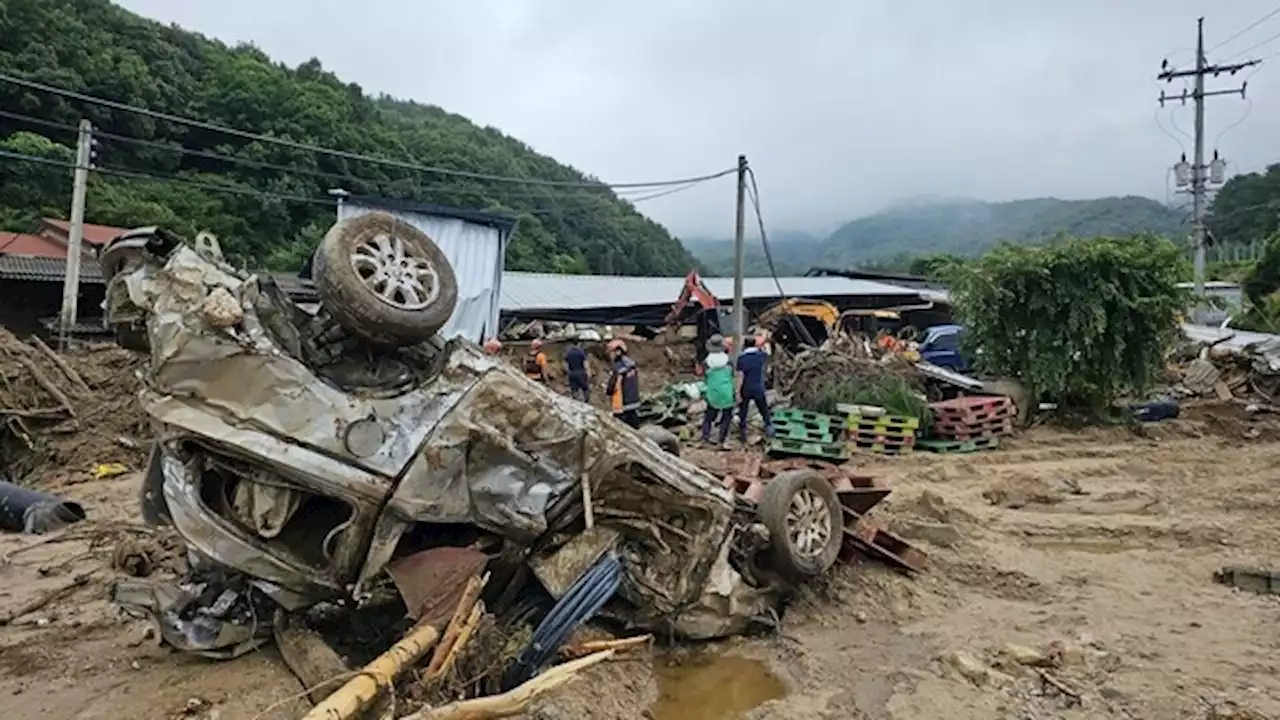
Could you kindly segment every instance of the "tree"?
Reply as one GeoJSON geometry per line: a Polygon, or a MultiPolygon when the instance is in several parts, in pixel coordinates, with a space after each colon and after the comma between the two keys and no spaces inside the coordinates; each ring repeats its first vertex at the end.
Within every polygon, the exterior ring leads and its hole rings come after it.
{"type": "Polygon", "coordinates": [[[1182,251],[1170,241],[1145,234],[1129,238],[1057,239],[1044,246],[1001,245],[976,261],[957,267],[952,295],[959,318],[968,326],[967,340],[974,348],[983,370],[1024,382],[1034,398],[1046,397],[1067,407],[1101,415],[1120,396],[1145,392],[1161,368],[1165,350],[1178,333],[1177,320],[1190,298],[1179,286],[1182,251]]]}
{"type": "MultiPolygon", "coordinates": [[[[0,71],[134,105],[261,134],[393,160],[501,176],[593,184],[585,188],[500,183],[416,171],[322,155],[66,100],[0,83],[0,108],[73,127],[84,117],[104,132],[149,142],[148,146],[104,137],[98,149],[100,166],[153,177],[141,180],[94,173],[86,207],[88,221],[127,226],[160,223],[186,233],[208,229],[219,236],[224,251],[249,265],[293,271],[334,215],[325,191],[337,185],[354,194],[475,209],[495,209],[521,218],[507,267],[545,271],[566,270],[664,275],[683,275],[694,261],[675,238],[593,178],[536,152],[520,141],[433,106],[366,95],[357,84],[344,83],[314,58],[291,70],[249,44],[234,47],[173,27],[143,19],[105,0],[0,1],[0,71]],[[229,189],[240,194],[192,187],[190,181],[229,189]],[[307,203],[267,197],[261,193],[314,199],[307,203]],[[212,154],[232,155],[259,165],[229,162],[212,154]]],[[[26,230],[42,215],[67,215],[71,181],[66,168],[0,159],[0,224],[26,230]]],[[[42,128],[37,136],[23,120],[0,118],[0,145],[14,153],[70,160],[76,131],[42,128]]]]}
{"type": "Polygon", "coordinates": [[[1218,243],[1248,243],[1266,238],[1280,228],[1280,164],[1273,164],[1263,171],[1236,175],[1226,182],[1214,197],[1209,209],[1207,226],[1218,243]]]}

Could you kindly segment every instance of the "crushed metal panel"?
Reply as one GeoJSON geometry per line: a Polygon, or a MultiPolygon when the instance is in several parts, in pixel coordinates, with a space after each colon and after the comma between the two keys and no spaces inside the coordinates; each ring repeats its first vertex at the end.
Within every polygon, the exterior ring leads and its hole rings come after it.
{"type": "Polygon", "coordinates": [[[421,551],[398,559],[388,566],[388,571],[405,604],[410,618],[442,629],[453,613],[469,578],[480,574],[489,560],[485,554],[475,549],[455,547],[441,547],[421,551]]]}

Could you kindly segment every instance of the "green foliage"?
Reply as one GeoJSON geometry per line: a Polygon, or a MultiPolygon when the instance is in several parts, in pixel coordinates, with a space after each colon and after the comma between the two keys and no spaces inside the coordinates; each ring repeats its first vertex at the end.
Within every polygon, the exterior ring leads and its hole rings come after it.
{"type": "MultiPolygon", "coordinates": [[[[185,233],[206,228],[219,236],[225,251],[248,264],[295,270],[335,215],[324,191],[337,185],[355,194],[508,213],[521,218],[507,266],[524,270],[674,275],[686,273],[694,260],[668,232],[607,190],[559,188],[468,180],[339,159],[156,121],[139,115],[86,106],[8,85],[0,85],[0,108],[70,125],[87,116],[99,130],[160,143],[329,174],[331,178],[235,165],[220,160],[106,139],[97,147],[100,166],[211,184],[318,199],[314,205],[196,189],[173,182],[95,175],[88,197],[88,221],[127,226],[161,222],[185,233]]],[[[437,107],[366,95],[358,85],[342,82],[314,59],[289,69],[251,46],[231,47],[190,32],[146,20],[103,0],[22,0],[0,4],[0,70],[84,93],[263,134],[385,158],[496,175],[576,182],[596,181],[489,127],[481,127],[437,107]]],[[[62,168],[0,160],[0,223],[17,230],[28,229],[41,215],[66,216],[70,202],[70,173],[62,168]]],[[[71,159],[75,133],[43,128],[37,136],[21,123],[0,118],[0,148],[34,155],[71,159]]]]}
{"type": "Polygon", "coordinates": [[[1219,244],[1247,243],[1269,237],[1280,229],[1280,164],[1275,164],[1260,172],[1238,174],[1229,179],[1216,194],[1209,208],[1207,226],[1219,244]]]}
{"type": "Polygon", "coordinates": [[[1268,238],[1263,255],[1252,267],[1245,277],[1242,286],[1245,303],[1245,313],[1233,322],[1234,326],[1240,329],[1272,333],[1280,333],[1280,231],[1268,238]]]}
{"type": "Polygon", "coordinates": [[[968,326],[967,336],[984,371],[1020,380],[1036,398],[1047,397],[1064,407],[1102,415],[1115,398],[1146,390],[1162,367],[1164,349],[1178,334],[1177,318],[1187,305],[1188,294],[1177,287],[1182,251],[1173,243],[1147,234],[1130,238],[1058,239],[1044,246],[1002,245],[956,272],[952,296],[960,319],[968,326]]]}
{"type": "Polygon", "coordinates": [[[868,376],[852,376],[839,378],[823,388],[810,410],[831,415],[841,415],[836,406],[843,404],[852,404],[882,407],[891,415],[902,417],[913,417],[920,420],[921,429],[927,430],[932,419],[927,400],[903,377],[891,374],[868,376]]]}

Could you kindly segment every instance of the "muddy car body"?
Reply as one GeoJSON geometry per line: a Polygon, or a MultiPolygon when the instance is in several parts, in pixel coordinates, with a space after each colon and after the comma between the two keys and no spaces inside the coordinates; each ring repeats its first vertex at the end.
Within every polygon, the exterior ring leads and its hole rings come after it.
{"type": "MultiPolygon", "coordinates": [[[[318,279],[322,302],[318,311],[302,311],[268,278],[237,273],[220,261],[215,241],[193,247],[152,228],[122,237],[106,249],[108,322],[136,343],[142,335],[151,357],[141,400],[158,434],[144,489],[144,511],[173,524],[198,560],[240,575],[286,610],[299,610],[323,601],[370,602],[387,583],[387,568],[398,558],[443,544],[483,547],[528,567],[554,598],[608,548],[618,553],[626,572],[611,610],[636,625],[701,639],[737,632],[775,609],[788,584],[757,564],[767,533],[717,479],[593,408],[557,394],[465,340],[424,339],[396,347],[383,332],[351,332],[352,318],[327,312],[335,299],[318,279]]],[[[384,217],[385,229],[337,225],[325,242],[334,245],[334,233],[404,233],[384,217]]]]}

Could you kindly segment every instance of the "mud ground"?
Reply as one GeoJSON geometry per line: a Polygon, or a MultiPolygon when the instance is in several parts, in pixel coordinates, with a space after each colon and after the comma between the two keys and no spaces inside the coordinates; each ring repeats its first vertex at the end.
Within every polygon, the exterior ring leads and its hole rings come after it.
{"type": "MultiPolygon", "coordinates": [[[[875,515],[929,551],[931,568],[911,578],[871,562],[843,568],[794,603],[778,636],[653,652],[601,668],[538,706],[531,718],[601,720],[650,717],[660,720],[872,719],[876,720],[1085,718],[1280,718],[1279,597],[1238,592],[1213,582],[1212,573],[1225,563],[1280,567],[1280,435],[1275,424],[1249,421],[1230,406],[1193,410],[1183,419],[1140,429],[1029,430],[997,451],[965,456],[860,457],[853,462],[895,490],[875,515]],[[721,715],[762,682],[753,659],[785,695],[733,714],[721,715]],[[680,684],[725,655],[739,662],[711,680],[680,684]],[[1079,697],[1067,697],[1042,678],[1041,671],[1079,697]]],[[[160,650],[143,622],[123,617],[107,603],[108,585],[124,573],[120,547],[143,553],[162,571],[177,550],[169,540],[134,526],[137,473],[93,480],[86,455],[67,453],[73,463],[41,476],[39,486],[82,500],[93,518],[52,541],[0,534],[0,718],[218,718],[222,720],[299,717],[299,684],[270,649],[230,662],[205,661],[160,650]],[[54,589],[73,586],[66,596],[9,624],[7,614],[54,589]]],[[[732,458],[695,449],[690,454],[712,465],[732,458]]]]}

